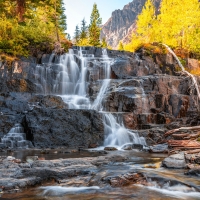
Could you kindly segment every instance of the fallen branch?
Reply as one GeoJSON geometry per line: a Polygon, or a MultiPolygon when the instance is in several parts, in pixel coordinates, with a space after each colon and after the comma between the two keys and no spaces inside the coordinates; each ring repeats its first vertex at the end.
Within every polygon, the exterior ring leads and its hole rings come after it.
{"type": "Polygon", "coordinates": [[[185,154],[191,154],[200,153],[200,149],[198,149],[194,150],[186,151],[185,154]]]}
{"type": "Polygon", "coordinates": [[[196,139],[200,136],[200,132],[196,133],[198,134],[190,134],[190,135],[183,138],[184,139],[188,140],[189,139],[196,139]]]}
{"type": "Polygon", "coordinates": [[[168,142],[168,146],[171,148],[179,150],[186,149],[200,149],[200,143],[194,140],[169,140],[168,142]]]}
{"type": "Polygon", "coordinates": [[[200,130],[200,126],[195,126],[191,127],[183,127],[176,129],[175,129],[168,131],[164,134],[164,137],[167,137],[173,134],[174,133],[182,131],[198,130],[200,130]]]}
{"type": "Polygon", "coordinates": [[[184,134],[172,134],[172,137],[175,139],[182,139],[186,137],[189,137],[191,135],[187,133],[182,133],[184,134]]]}
{"type": "Polygon", "coordinates": [[[172,134],[172,136],[174,139],[181,140],[187,140],[196,139],[200,136],[200,132],[196,133],[198,134],[186,134],[188,133],[180,134],[172,134]]]}

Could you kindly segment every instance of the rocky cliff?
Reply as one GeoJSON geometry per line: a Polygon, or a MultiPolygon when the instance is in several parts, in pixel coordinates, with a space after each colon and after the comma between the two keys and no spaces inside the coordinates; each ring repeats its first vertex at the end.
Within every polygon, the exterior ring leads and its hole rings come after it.
{"type": "MultiPolygon", "coordinates": [[[[198,112],[198,102],[195,89],[189,77],[179,76],[182,75],[176,71],[177,63],[170,54],[154,54],[150,55],[143,48],[135,53],[110,50],[107,51],[109,57],[113,59],[111,66],[111,80],[108,92],[102,102],[107,111],[111,112],[123,117],[124,125],[128,128],[133,130],[137,129],[145,138],[148,133],[157,143],[157,138],[156,134],[161,135],[168,129],[184,126],[199,125],[200,123],[198,112]]],[[[36,63],[24,61],[19,61],[10,68],[3,64],[0,67],[0,138],[7,134],[10,129],[17,123],[22,124],[26,134],[26,138],[32,142],[34,146],[38,148],[63,146],[72,147],[97,145],[101,145],[104,140],[104,129],[101,114],[93,110],[69,110],[68,105],[63,102],[62,98],[52,93],[52,86],[59,72],[58,67],[57,60],[56,56],[51,68],[47,68],[49,73],[41,78],[38,73],[43,72],[37,70],[36,63]],[[45,81],[46,88],[46,96],[40,86],[45,81]]],[[[94,77],[88,81],[88,95],[91,100],[95,100],[101,87],[101,80],[94,77]]],[[[87,51],[89,55],[93,54],[95,58],[101,58],[102,54],[102,48],[86,47],[84,51],[87,51]]],[[[45,66],[45,60],[48,60],[49,55],[43,55],[41,62],[45,66]]],[[[88,77],[92,77],[94,72],[89,65],[88,77]]],[[[198,77],[198,85],[200,80],[198,77]]],[[[73,50],[76,51],[76,46],[73,50]]]]}
{"type": "MultiPolygon", "coordinates": [[[[106,38],[106,40],[110,46],[114,49],[116,49],[120,40],[124,42],[128,42],[131,34],[135,28],[135,24],[138,14],[140,14],[144,5],[146,1],[147,0],[143,0],[137,1],[139,0],[134,0],[127,5],[126,4],[122,10],[118,9],[113,12],[111,18],[109,18],[107,22],[103,25],[101,33],[101,38],[106,38]]],[[[160,8],[159,7],[161,0],[155,0],[155,4],[156,8],[160,8]]]]}

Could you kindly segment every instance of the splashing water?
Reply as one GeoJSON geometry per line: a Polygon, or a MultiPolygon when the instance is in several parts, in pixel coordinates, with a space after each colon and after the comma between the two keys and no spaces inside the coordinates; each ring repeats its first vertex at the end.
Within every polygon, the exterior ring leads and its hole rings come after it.
{"type": "Polygon", "coordinates": [[[9,132],[9,133],[2,138],[2,142],[6,147],[17,148],[29,148],[27,147],[32,146],[31,142],[26,140],[26,133],[25,135],[23,127],[19,124],[15,124],[15,125],[9,132]]]}

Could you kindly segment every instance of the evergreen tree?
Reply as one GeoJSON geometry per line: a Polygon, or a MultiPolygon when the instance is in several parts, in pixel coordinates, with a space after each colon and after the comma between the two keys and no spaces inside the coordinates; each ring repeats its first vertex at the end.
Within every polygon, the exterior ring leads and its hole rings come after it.
{"type": "Polygon", "coordinates": [[[89,34],[89,41],[90,45],[95,46],[100,46],[100,33],[101,29],[100,26],[102,23],[102,18],[101,20],[99,12],[97,8],[97,4],[96,3],[93,5],[93,9],[90,17],[89,34]]]}
{"type": "Polygon", "coordinates": [[[124,51],[124,46],[122,42],[123,41],[120,41],[118,47],[119,52],[120,51],[124,51]]]}
{"type": "Polygon", "coordinates": [[[37,0],[0,0],[0,53],[2,52],[11,54],[16,55],[29,55],[30,50],[39,48],[44,50],[48,49],[49,50],[53,48],[55,42],[59,40],[63,46],[66,50],[71,44],[66,38],[64,31],[66,28],[66,18],[64,14],[63,0],[43,0],[45,1],[37,0]]]}
{"type": "Polygon", "coordinates": [[[81,22],[81,28],[80,39],[83,40],[87,38],[87,28],[85,19],[84,18],[81,22]]]}
{"type": "Polygon", "coordinates": [[[71,37],[69,33],[67,33],[67,38],[70,42],[71,41],[71,37]]]}
{"type": "Polygon", "coordinates": [[[75,29],[74,36],[75,44],[78,44],[80,39],[80,30],[78,24],[75,29]]]}
{"type": "Polygon", "coordinates": [[[105,36],[102,40],[101,46],[104,48],[108,48],[108,45],[106,41],[106,40],[105,36]]]}

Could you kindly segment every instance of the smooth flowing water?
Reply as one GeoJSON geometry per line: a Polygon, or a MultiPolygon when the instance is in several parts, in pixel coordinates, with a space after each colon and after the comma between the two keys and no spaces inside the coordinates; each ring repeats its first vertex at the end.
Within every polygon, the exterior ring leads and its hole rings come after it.
{"type": "Polygon", "coordinates": [[[7,135],[6,135],[1,139],[4,146],[5,145],[6,147],[17,148],[25,148],[32,147],[32,145],[30,141],[26,140],[26,133],[25,135],[24,130],[22,126],[20,125],[22,124],[14,124],[16,125],[12,128],[11,129],[7,135]]]}
{"type": "Polygon", "coordinates": [[[68,177],[66,182],[62,183],[58,183],[54,181],[29,189],[27,189],[20,193],[3,194],[2,199],[34,200],[67,200],[72,199],[77,200],[81,199],[88,200],[109,200],[113,199],[134,200],[173,200],[171,199],[180,200],[200,200],[200,193],[195,189],[200,184],[200,180],[183,174],[184,170],[170,170],[160,167],[161,161],[167,155],[159,154],[149,154],[137,151],[120,151],[116,152],[111,152],[111,154],[124,156],[129,158],[128,160],[120,163],[111,163],[107,165],[99,166],[94,176],[101,178],[116,176],[126,174],[129,172],[137,170],[139,172],[144,173],[148,177],[158,178],[159,182],[155,181],[154,179],[148,178],[150,185],[144,186],[137,184],[132,184],[128,186],[120,187],[112,187],[108,185],[88,185],[88,181],[92,178],[89,174],[85,174],[83,177],[79,176],[75,177],[68,177]],[[172,183],[175,178],[179,183],[172,183]],[[194,187],[190,187],[190,185],[194,185],[194,187]]]}
{"type": "MultiPolygon", "coordinates": [[[[96,57],[92,54],[88,54],[90,53],[86,50],[81,48],[77,50],[70,49],[68,53],[60,56],[59,60],[56,64],[52,62],[54,59],[50,55],[50,60],[47,67],[43,65],[43,70],[41,65],[37,66],[36,71],[38,82],[42,85],[40,86],[46,95],[48,78],[49,76],[53,81],[53,89],[50,89],[49,93],[52,93],[61,96],[65,103],[67,103],[69,109],[91,109],[96,110],[102,113],[104,122],[106,139],[105,140],[104,145],[107,146],[111,145],[120,147],[127,143],[133,143],[145,145],[144,139],[139,137],[136,131],[130,131],[126,129],[122,121],[117,121],[116,117],[111,113],[106,112],[103,103],[106,98],[110,84],[111,68],[112,59],[108,57],[107,50],[103,48],[101,57],[96,57]],[[98,93],[93,101],[90,99],[89,90],[89,84],[94,82],[98,83],[99,87],[98,93]],[[53,80],[50,76],[49,74],[51,70],[49,66],[56,68],[56,78],[53,80]]],[[[143,96],[142,101],[146,104],[146,97],[143,89],[143,96]]]]}

